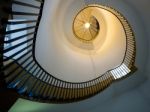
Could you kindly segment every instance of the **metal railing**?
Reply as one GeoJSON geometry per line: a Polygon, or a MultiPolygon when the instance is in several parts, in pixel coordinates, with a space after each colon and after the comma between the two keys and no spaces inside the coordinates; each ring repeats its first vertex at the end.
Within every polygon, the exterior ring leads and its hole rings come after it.
{"type": "Polygon", "coordinates": [[[104,74],[97,78],[86,82],[76,83],[69,82],[61,80],[55,77],[44,70],[36,60],[34,52],[35,46],[36,37],[42,13],[44,2],[44,0],[34,0],[34,2],[38,2],[40,3],[39,7],[30,3],[21,2],[16,0],[10,0],[10,6],[5,13],[9,15],[9,18],[2,18],[1,20],[4,27],[2,31],[0,32],[1,36],[1,45],[2,51],[0,64],[2,65],[1,70],[1,75],[2,73],[8,88],[13,88],[19,93],[21,97],[26,98],[31,100],[35,100],[45,102],[63,103],[70,102],[78,101],[92,96],[98,93],[103,90],[107,87],[114,81],[121,78],[126,76],[134,70],[135,56],[135,40],[133,32],[131,27],[125,17],[113,8],[107,6],[93,5],[96,7],[102,8],[114,14],[120,21],[124,29],[126,36],[126,50],[125,54],[124,59],[121,65],[113,69],[108,71],[104,74]],[[38,13],[30,12],[21,12],[18,10],[13,11],[12,7],[13,5],[22,6],[27,8],[31,8],[36,9],[38,13]],[[18,25],[21,24],[28,24],[28,26],[19,29],[7,30],[8,26],[18,25]],[[9,36],[18,32],[22,32],[23,30],[28,32],[19,36],[14,37],[11,39],[5,40],[5,38],[9,36]],[[13,19],[16,15],[25,18],[28,16],[35,16],[35,18],[33,19],[21,20],[17,20],[13,19]],[[16,42],[16,44],[5,48],[5,45],[10,44],[16,42]],[[14,50],[23,45],[27,45],[18,50],[14,50]],[[26,38],[25,40],[18,43],[17,41],[26,38]],[[6,55],[9,54],[9,56],[6,55]]]}

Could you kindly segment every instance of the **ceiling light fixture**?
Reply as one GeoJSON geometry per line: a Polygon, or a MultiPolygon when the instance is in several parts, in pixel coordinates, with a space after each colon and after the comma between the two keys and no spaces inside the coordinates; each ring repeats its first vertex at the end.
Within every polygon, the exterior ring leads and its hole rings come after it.
{"type": "Polygon", "coordinates": [[[90,23],[88,22],[84,24],[84,27],[87,29],[91,28],[90,27],[90,23]]]}

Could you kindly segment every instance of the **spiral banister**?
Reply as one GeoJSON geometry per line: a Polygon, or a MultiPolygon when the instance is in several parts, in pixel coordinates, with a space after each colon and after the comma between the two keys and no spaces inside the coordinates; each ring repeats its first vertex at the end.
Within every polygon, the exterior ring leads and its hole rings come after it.
{"type": "MultiPolygon", "coordinates": [[[[135,65],[134,67],[135,61],[136,50],[135,37],[133,31],[129,23],[125,17],[121,13],[117,11],[113,8],[108,6],[96,5],[97,4],[91,5],[95,7],[99,7],[108,11],[114,14],[118,19],[122,25],[124,29],[126,36],[126,49],[124,58],[122,64],[117,67],[113,69],[108,71],[96,79],[90,80],[86,82],[76,83],[64,81],[57,78],[50,74],[42,68],[35,58],[35,43],[38,29],[42,14],[44,4],[44,0],[36,0],[33,2],[38,2],[39,6],[34,5],[29,2],[27,3],[15,0],[7,0],[9,4],[6,5],[10,6],[5,10],[3,15],[8,15],[1,18],[1,26],[4,26],[0,32],[1,54],[1,58],[0,62],[1,66],[0,71],[2,76],[1,77],[5,82],[8,88],[13,89],[20,94],[20,97],[25,98],[30,100],[34,100],[43,102],[64,103],[78,101],[88,98],[100,92],[106,88],[116,80],[121,79],[124,77],[128,76],[127,74],[134,72],[136,69],[135,65]],[[31,12],[17,11],[13,11],[12,5],[18,5],[23,7],[36,9],[38,13],[31,12]],[[18,25],[20,24],[28,24],[28,26],[22,28],[11,30],[7,29],[8,26],[18,25]],[[34,16],[36,19],[17,20],[13,19],[14,15],[21,16],[19,17],[34,16]],[[12,39],[7,39],[10,35],[19,32],[23,31],[27,31],[27,34],[23,34],[12,39]],[[14,45],[8,45],[16,41],[24,39],[23,41],[14,45]],[[27,43],[27,46],[21,48],[20,50],[16,51],[14,50],[27,43]],[[6,54],[11,54],[8,56],[4,55],[6,54]],[[26,37],[30,38],[25,39],[26,37]]],[[[87,6],[90,7],[90,5],[87,6]]]]}

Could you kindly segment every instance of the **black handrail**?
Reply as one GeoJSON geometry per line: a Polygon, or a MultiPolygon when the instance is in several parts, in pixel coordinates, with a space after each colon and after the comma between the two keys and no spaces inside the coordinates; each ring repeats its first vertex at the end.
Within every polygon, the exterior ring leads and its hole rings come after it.
{"type": "MultiPolygon", "coordinates": [[[[118,19],[122,25],[124,29],[126,37],[126,49],[123,61],[122,62],[119,66],[108,71],[104,74],[94,79],[84,82],[78,82],[76,83],[64,81],[57,78],[45,71],[36,59],[35,54],[35,46],[38,29],[40,21],[42,16],[44,3],[44,0],[34,0],[42,5],[36,6],[32,4],[28,3],[20,2],[16,0],[12,0],[10,4],[15,4],[20,5],[26,7],[34,8],[40,11],[38,12],[40,13],[14,11],[10,8],[5,12],[11,14],[9,15],[32,16],[37,16],[37,19],[31,20],[26,20],[20,21],[4,19],[2,21],[4,25],[13,25],[22,24],[24,23],[29,24],[36,23],[36,25],[18,29],[8,31],[4,30],[0,33],[1,34],[0,38],[3,39],[0,49],[2,49],[3,54],[7,53],[27,43],[31,43],[25,47],[7,57],[2,57],[0,64],[5,64],[1,68],[1,73],[4,72],[4,77],[7,84],[9,88],[13,88],[17,90],[19,94],[20,92],[21,97],[33,100],[39,100],[43,102],[48,102],[61,103],[77,101],[93,96],[107,87],[115,80],[115,78],[112,73],[112,71],[115,71],[113,72],[118,78],[117,74],[122,74],[122,72],[125,72],[126,68],[121,67],[124,63],[126,67],[132,71],[133,66],[134,68],[135,58],[135,41],[134,34],[130,25],[123,15],[111,7],[105,6],[90,5],[93,7],[93,6],[97,7],[102,8],[114,14],[118,19]],[[35,31],[33,32],[27,33],[9,40],[4,40],[6,39],[4,38],[13,33],[29,30],[31,30],[31,29],[35,31]],[[10,47],[6,49],[4,49],[4,44],[8,44],[24,38],[29,36],[33,36],[32,37],[22,42],[10,47]],[[17,58],[16,59],[12,59],[21,53],[26,50],[28,51],[26,52],[17,58]]],[[[126,71],[126,74],[131,73],[126,71]]],[[[120,76],[123,77],[125,76],[120,76]]]]}

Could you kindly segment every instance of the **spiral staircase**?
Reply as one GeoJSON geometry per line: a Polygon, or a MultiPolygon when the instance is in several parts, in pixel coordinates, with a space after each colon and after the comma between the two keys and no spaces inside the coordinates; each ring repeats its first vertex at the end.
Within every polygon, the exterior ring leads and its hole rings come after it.
{"type": "Polygon", "coordinates": [[[53,103],[66,103],[79,101],[93,96],[101,92],[114,82],[117,80],[123,79],[134,73],[137,69],[135,66],[136,47],[134,31],[133,31],[131,26],[126,17],[114,8],[106,4],[100,4],[96,1],[85,0],[85,7],[93,6],[94,7],[98,7],[102,9],[106,10],[114,15],[118,19],[122,26],[125,33],[126,39],[126,47],[124,56],[123,60],[120,65],[111,69],[95,78],[88,81],[80,82],[73,82],[62,80],[58,78],[53,74],[51,74],[43,68],[43,66],[39,64],[38,60],[36,58],[35,51],[38,32],[39,27],[43,12],[43,9],[45,1],[41,0],[28,1],[24,2],[17,0],[2,0],[2,12],[3,14],[1,18],[1,29],[0,33],[1,51],[0,49],[1,55],[0,59],[1,67],[1,80],[3,84],[10,90],[16,93],[18,97],[34,101],[53,103]],[[17,8],[12,8],[17,6],[24,7],[24,9],[32,8],[33,10],[29,12],[17,10],[17,8]],[[27,26],[20,28],[14,29],[10,28],[22,24],[27,24],[27,26]],[[14,34],[20,32],[20,35],[12,38],[9,37],[14,34]],[[14,19],[15,16],[22,19],[18,20],[14,19]],[[38,5],[33,5],[32,2],[33,2],[38,5]],[[26,34],[22,33],[26,30],[26,34]],[[30,17],[30,19],[27,18],[30,17]]]}

